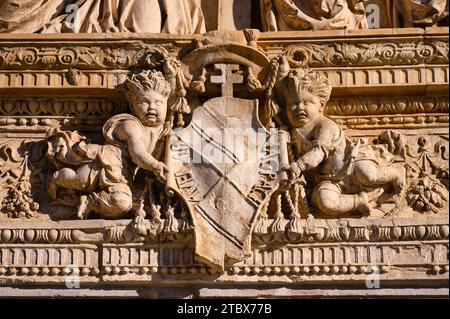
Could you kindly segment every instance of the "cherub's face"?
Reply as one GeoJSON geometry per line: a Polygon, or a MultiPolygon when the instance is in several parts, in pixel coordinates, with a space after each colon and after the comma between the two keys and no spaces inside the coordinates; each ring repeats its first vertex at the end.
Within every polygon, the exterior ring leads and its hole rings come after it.
{"type": "Polygon", "coordinates": [[[153,127],[161,124],[165,122],[167,111],[167,106],[168,98],[153,90],[147,90],[137,97],[137,101],[133,105],[133,111],[145,127],[146,126],[153,127]]]}
{"type": "Polygon", "coordinates": [[[320,98],[316,96],[305,90],[301,90],[301,91],[291,97],[287,101],[286,112],[287,118],[291,125],[296,128],[305,126],[307,124],[315,121],[322,112],[324,107],[324,103],[322,103],[320,98]]]}
{"type": "Polygon", "coordinates": [[[68,146],[66,141],[62,136],[58,136],[51,139],[47,152],[47,156],[57,159],[64,159],[66,156],[68,152],[68,146]]]}

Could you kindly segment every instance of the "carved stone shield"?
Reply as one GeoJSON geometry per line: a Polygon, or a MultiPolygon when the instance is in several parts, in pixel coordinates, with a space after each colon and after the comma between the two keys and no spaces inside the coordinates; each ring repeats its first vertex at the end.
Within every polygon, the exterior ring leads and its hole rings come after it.
{"type": "Polygon", "coordinates": [[[263,127],[258,119],[258,100],[246,100],[229,97],[213,98],[194,111],[192,122],[187,128],[174,133],[167,147],[167,162],[170,170],[168,178],[168,187],[180,195],[185,201],[190,211],[194,226],[196,259],[222,271],[225,267],[249,257],[251,250],[251,232],[260,209],[269,199],[277,185],[276,175],[278,159],[278,151],[272,142],[270,134],[263,127]]]}

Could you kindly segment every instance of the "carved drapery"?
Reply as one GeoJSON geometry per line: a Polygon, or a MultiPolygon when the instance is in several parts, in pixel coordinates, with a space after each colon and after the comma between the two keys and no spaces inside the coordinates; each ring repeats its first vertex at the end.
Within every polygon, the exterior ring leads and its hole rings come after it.
{"type": "Polygon", "coordinates": [[[435,25],[442,20],[448,18],[449,10],[449,0],[425,0],[427,1],[419,0],[395,0],[394,2],[399,12],[403,18],[407,27],[410,26],[428,26],[435,25]]]}
{"type": "Polygon", "coordinates": [[[303,1],[281,0],[261,0],[263,27],[263,31],[291,31],[315,29],[315,30],[326,29],[362,29],[367,28],[367,22],[365,16],[364,6],[361,0],[323,0],[303,1]]]}
{"type": "Polygon", "coordinates": [[[66,1],[54,0],[41,0],[37,1],[33,0],[20,1],[0,0],[0,32],[11,32],[34,33],[39,31],[50,21],[62,13],[63,13],[66,5],[66,1]]]}
{"type": "Polygon", "coordinates": [[[205,23],[199,0],[148,0],[144,1],[136,0],[104,0],[100,1],[96,0],[57,0],[23,1],[19,3],[8,0],[1,0],[0,5],[0,32],[10,32],[33,33],[37,32],[48,33],[90,33],[113,32],[142,32],[178,34],[193,34],[205,32],[205,23]],[[70,8],[70,4],[76,5],[70,8]]]}

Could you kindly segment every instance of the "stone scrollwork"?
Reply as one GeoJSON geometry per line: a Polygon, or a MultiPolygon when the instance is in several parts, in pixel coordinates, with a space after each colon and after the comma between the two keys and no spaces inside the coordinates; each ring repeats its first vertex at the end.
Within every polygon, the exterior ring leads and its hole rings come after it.
{"type": "Polygon", "coordinates": [[[151,64],[157,62],[155,57],[159,56],[160,62],[165,58],[160,55],[168,55],[167,50],[161,47],[152,45],[147,45],[137,42],[132,45],[127,49],[111,46],[94,46],[54,47],[24,47],[20,48],[10,47],[2,47],[0,50],[0,65],[5,68],[18,69],[26,66],[32,68],[39,68],[44,67],[48,69],[70,68],[82,70],[97,69],[127,69],[135,67],[151,67],[151,64]],[[154,60],[149,66],[148,58],[154,60]]]}
{"type": "MultiPolygon", "coordinates": [[[[436,39],[428,39],[424,40],[401,40],[389,42],[358,43],[336,42],[320,44],[314,44],[290,45],[285,48],[285,55],[290,61],[293,67],[299,67],[305,65],[312,67],[352,65],[357,66],[361,65],[368,66],[397,65],[414,65],[424,63],[448,63],[448,42],[436,39]]],[[[153,52],[158,51],[162,54],[175,48],[166,44],[164,49],[158,46],[139,43],[134,43],[126,50],[122,48],[112,46],[92,46],[56,47],[0,47],[0,66],[5,69],[36,68],[44,67],[50,69],[71,68],[79,70],[126,69],[150,66],[146,57],[151,57],[153,52]]]]}
{"type": "Polygon", "coordinates": [[[357,66],[362,65],[369,66],[392,65],[409,65],[419,63],[448,63],[448,45],[441,41],[432,41],[428,42],[410,41],[401,44],[393,42],[375,43],[333,43],[326,46],[322,45],[308,44],[300,46],[290,46],[285,49],[285,55],[293,67],[298,67],[304,65],[311,67],[319,67],[333,65],[340,65],[357,66]]]}

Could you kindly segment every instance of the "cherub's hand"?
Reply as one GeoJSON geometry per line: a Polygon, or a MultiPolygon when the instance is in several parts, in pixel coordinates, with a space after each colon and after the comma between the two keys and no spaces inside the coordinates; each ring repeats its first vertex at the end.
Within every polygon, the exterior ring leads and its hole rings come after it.
{"type": "Polygon", "coordinates": [[[166,179],[166,175],[169,171],[169,168],[164,163],[160,162],[158,162],[158,163],[154,169],[154,171],[153,171],[156,176],[157,180],[162,183],[165,183],[166,179]]]}
{"type": "Polygon", "coordinates": [[[290,166],[289,171],[293,182],[294,182],[300,177],[302,173],[302,169],[301,168],[297,162],[294,162],[290,164],[290,166]]]}
{"type": "Polygon", "coordinates": [[[329,20],[328,27],[330,29],[345,29],[349,27],[350,26],[350,22],[347,18],[342,16],[343,17],[336,17],[329,20]]]}
{"type": "Polygon", "coordinates": [[[280,182],[280,190],[284,190],[285,191],[290,189],[292,185],[293,185],[299,182],[303,172],[302,167],[299,163],[300,162],[294,162],[290,164],[290,166],[282,170],[282,173],[284,173],[284,176],[282,176],[282,180],[280,182]]]}
{"type": "Polygon", "coordinates": [[[341,17],[335,17],[330,19],[326,19],[324,18],[320,20],[315,20],[311,23],[314,30],[326,30],[339,29],[343,29],[347,28],[349,23],[345,17],[339,16],[341,17]]]}

